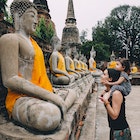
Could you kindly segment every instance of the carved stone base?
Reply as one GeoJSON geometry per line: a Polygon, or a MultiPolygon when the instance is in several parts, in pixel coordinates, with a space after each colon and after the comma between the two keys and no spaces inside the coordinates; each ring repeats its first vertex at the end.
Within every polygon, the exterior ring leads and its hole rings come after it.
{"type": "Polygon", "coordinates": [[[134,74],[131,74],[131,84],[134,85],[140,85],[140,72],[138,72],[134,74]]]}
{"type": "Polygon", "coordinates": [[[65,98],[65,95],[67,92],[68,91],[72,92],[74,90],[76,91],[77,97],[76,101],[74,103],[68,111],[66,115],[66,117],[64,121],[62,121],[61,126],[52,132],[43,133],[34,131],[17,124],[15,124],[15,123],[5,119],[5,116],[4,118],[1,112],[0,117],[0,140],[8,140],[6,139],[13,140],[51,140],[70,140],[75,139],[77,131],[79,127],[79,122],[85,117],[86,111],[87,110],[90,99],[90,96],[93,91],[94,84],[95,82],[93,76],[90,74],[78,80],[75,83],[71,84],[71,85],[58,87],[57,85],[54,85],[55,89],[56,87],[56,92],[65,98]]]}

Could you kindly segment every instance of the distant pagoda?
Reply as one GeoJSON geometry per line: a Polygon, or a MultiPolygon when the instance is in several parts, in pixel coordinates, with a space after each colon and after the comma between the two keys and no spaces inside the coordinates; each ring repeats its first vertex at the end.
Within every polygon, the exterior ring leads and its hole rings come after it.
{"type": "Polygon", "coordinates": [[[74,11],[73,0],[69,0],[68,6],[67,17],[65,24],[66,25],[63,29],[62,38],[62,45],[64,46],[77,47],[81,46],[81,43],[79,35],[79,31],[77,27],[76,26],[76,21],[74,11]]]}

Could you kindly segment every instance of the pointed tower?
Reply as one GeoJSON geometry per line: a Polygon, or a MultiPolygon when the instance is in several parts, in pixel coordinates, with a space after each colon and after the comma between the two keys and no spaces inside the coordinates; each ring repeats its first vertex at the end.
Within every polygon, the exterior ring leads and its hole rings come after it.
{"type": "Polygon", "coordinates": [[[81,44],[80,38],[79,35],[79,31],[77,27],[76,26],[76,21],[74,11],[73,0],[69,0],[68,5],[67,18],[65,24],[66,25],[63,29],[62,38],[62,45],[65,46],[66,46],[66,44],[71,47],[75,47],[75,46],[79,47],[81,44]]]}
{"type": "Polygon", "coordinates": [[[69,24],[73,23],[74,24],[76,25],[76,21],[75,17],[73,4],[73,0],[69,0],[68,6],[67,17],[66,21],[66,25],[69,24]]]}

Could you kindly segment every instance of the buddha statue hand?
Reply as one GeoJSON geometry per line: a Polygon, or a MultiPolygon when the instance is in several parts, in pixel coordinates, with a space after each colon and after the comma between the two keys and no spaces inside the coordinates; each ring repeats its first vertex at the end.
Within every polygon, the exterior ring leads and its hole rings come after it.
{"type": "Polygon", "coordinates": [[[61,100],[60,101],[60,105],[59,106],[61,111],[62,119],[64,120],[67,112],[67,108],[63,99],[61,100]]]}
{"type": "Polygon", "coordinates": [[[66,117],[67,109],[66,105],[62,105],[61,108],[62,118],[64,121],[66,117]]]}
{"type": "Polygon", "coordinates": [[[72,83],[75,79],[76,78],[72,75],[69,75],[70,83],[72,83]]]}

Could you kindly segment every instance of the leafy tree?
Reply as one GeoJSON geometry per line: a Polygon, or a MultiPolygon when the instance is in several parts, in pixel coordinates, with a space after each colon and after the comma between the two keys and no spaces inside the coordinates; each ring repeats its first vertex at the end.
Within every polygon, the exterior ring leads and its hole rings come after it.
{"type": "Polygon", "coordinates": [[[109,33],[108,28],[105,27],[105,25],[100,23],[101,24],[98,24],[96,28],[93,28],[92,37],[92,38],[95,43],[99,43],[108,44],[109,46],[109,43],[111,47],[112,41],[112,37],[109,33]]]}
{"type": "Polygon", "coordinates": [[[51,22],[47,25],[46,24],[45,19],[44,18],[40,18],[38,25],[36,29],[35,35],[39,38],[44,40],[48,42],[49,44],[50,40],[54,34],[54,30],[52,25],[51,22]]]}
{"type": "Polygon", "coordinates": [[[110,35],[108,30],[102,22],[98,22],[98,23],[97,27],[92,28],[92,38],[95,45],[96,52],[97,56],[96,54],[96,59],[100,61],[101,60],[105,60],[105,61],[109,60],[110,54],[111,51],[112,53],[112,45],[115,39],[110,35]],[[102,52],[104,53],[101,53],[102,52]]]}
{"type": "Polygon", "coordinates": [[[100,43],[98,44],[97,44],[94,46],[96,51],[96,55],[95,60],[100,61],[109,61],[110,56],[111,54],[109,50],[109,45],[101,43],[100,43]]]}
{"type": "MultiPolygon", "coordinates": [[[[138,61],[140,62],[140,21],[140,8],[135,6],[131,7],[128,5],[124,5],[113,9],[111,12],[111,14],[105,19],[104,23],[100,22],[98,22],[97,26],[93,28],[92,29],[92,38],[95,45],[98,44],[99,47],[99,43],[102,47],[108,45],[108,49],[107,50],[109,51],[104,58],[105,59],[109,58],[107,56],[108,55],[110,55],[113,50],[118,58],[120,56],[126,56],[126,52],[125,48],[129,47],[128,48],[130,53],[129,58],[132,61],[138,61]]],[[[103,48],[102,49],[102,51],[104,51],[103,48]]],[[[97,56],[98,58],[98,54],[97,52],[97,56]]]]}
{"type": "Polygon", "coordinates": [[[85,41],[87,42],[83,42],[82,47],[81,45],[80,52],[85,55],[83,56],[87,56],[86,57],[88,61],[90,57],[90,53],[88,52],[90,52],[93,45],[94,45],[93,42],[94,41],[85,41]]]}
{"type": "MultiPolygon", "coordinates": [[[[115,51],[117,51],[117,48],[122,51],[123,49],[127,47],[129,48],[130,56],[130,60],[132,61],[137,60],[132,56],[135,54],[133,54],[135,47],[133,46],[140,44],[139,36],[140,32],[140,8],[136,7],[135,6],[131,7],[129,5],[126,5],[118,7],[114,9],[113,9],[110,16],[106,18],[105,23],[105,27],[108,31],[108,33],[110,36],[114,36],[115,38],[113,46],[115,51]]],[[[140,47],[139,48],[140,50],[140,47]]]]}
{"type": "Polygon", "coordinates": [[[8,14],[8,18],[7,16],[6,21],[12,24],[13,22],[13,20],[11,15],[9,16],[8,14]]]}
{"type": "Polygon", "coordinates": [[[96,55],[95,60],[98,61],[108,61],[110,57],[110,55],[109,46],[103,43],[95,43],[92,41],[87,41],[83,43],[81,49],[80,50],[83,55],[84,53],[84,57],[85,55],[88,61],[90,57],[90,52],[93,45],[96,52],[96,55]]]}
{"type": "Polygon", "coordinates": [[[0,0],[0,13],[4,13],[5,17],[8,17],[7,10],[6,12],[7,3],[6,5],[7,1],[8,0],[0,0]]]}
{"type": "Polygon", "coordinates": [[[52,23],[50,22],[47,27],[47,32],[46,37],[47,35],[47,39],[50,43],[50,41],[54,34],[55,33],[52,23]]]}
{"type": "Polygon", "coordinates": [[[83,43],[87,41],[87,39],[86,39],[88,31],[86,30],[82,30],[80,37],[81,42],[83,43]]]}

